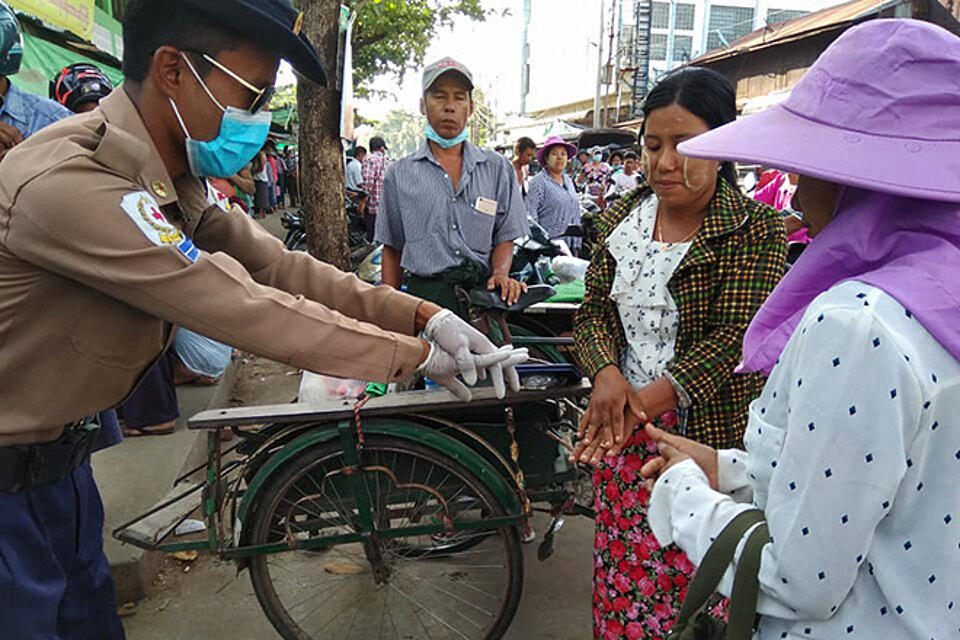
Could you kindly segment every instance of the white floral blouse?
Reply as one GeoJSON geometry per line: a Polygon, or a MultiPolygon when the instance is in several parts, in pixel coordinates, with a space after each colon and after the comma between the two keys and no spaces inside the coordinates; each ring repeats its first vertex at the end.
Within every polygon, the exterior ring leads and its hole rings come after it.
{"type": "Polygon", "coordinates": [[[622,357],[621,370],[625,378],[635,389],[659,379],[673,359],[679,319],[677,306],[667,286],[670,279],[692,243],[662,243],[653,239],[658,205],[658,198],[652,194],[636,207],[615,229],[607,239],[608,250],[616,262],[616,268],[609,298],[616,303],[627,345],[622,357]]]}

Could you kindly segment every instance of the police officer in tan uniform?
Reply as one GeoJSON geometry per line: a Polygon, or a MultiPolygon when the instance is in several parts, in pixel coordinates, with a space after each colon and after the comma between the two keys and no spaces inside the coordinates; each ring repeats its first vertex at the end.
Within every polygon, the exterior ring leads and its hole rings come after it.
{"type": "Polygon", "coordinates": [[[513,365],[525,358],[523,351],[500,350],[448,311],[387,287],[373,288],[300,252],[287,252],[281,243],[207,186],[202,177],[228,177],[252,159],[267,137],[270,119],[266,109],[281,56],[289,60],[307,80],[324,82],[324,74],[314,49],[299,31],[300,17],[287,0],[133,0],[127,3],[124,25],[124,83],[93,111],[50,126],[10,151],[0,168],[0,638],[73,640],[122,638],[109,569],[102,550],[103,508],[88,463],[96,426],[84,417],[119,404],[167,345],[175,324],[292,366],[332,375],[383,382],[401,381],[419,371],[469,400],[466,384],[489,372],[502,394],[505,377],[515,389],[518,383],[513,365]]]}

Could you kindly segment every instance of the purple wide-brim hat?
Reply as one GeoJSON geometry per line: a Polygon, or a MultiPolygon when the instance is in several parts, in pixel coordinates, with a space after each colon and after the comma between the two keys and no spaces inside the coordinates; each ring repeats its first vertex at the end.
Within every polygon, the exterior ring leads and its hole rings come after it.
{"type": "Polygon", "coordinates": [[[879,192],[930,200],[960,202],[960,38],[931,23],[906,19],[873,20],[846,31],[820,55],[783,104],[709,131],[681,144],[678,149],[685,156],[752,163],[879,192]]]}
{"type": "Polygon", "coordinates": [[[565,147],[567,150],[568,158],[574,157],[577,147],[574,145],[565,141],[561,136],[551,136],[546,140],[538,151],[536,156],[538,164],[545,167],[545,158],[551,147],[560,145],[565,147]]]}

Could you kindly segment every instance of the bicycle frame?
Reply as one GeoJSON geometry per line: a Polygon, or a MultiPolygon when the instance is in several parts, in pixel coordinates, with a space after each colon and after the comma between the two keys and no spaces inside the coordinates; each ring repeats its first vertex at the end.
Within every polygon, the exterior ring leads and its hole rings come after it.
{"type": "MultiPolygon", "coordinates": [[[[201,413],[190,420],[190,429],[208,429],[204,483],[161,503],[137,518],[119,526],[113,533],[115,538],[146,549],[171,553],[179,551],[203,551],[234,560],[295,550],[314,550],[347,543],[366,543],[375,538],[397,538],[519,525],[529,516],[529,502],[526,493],[510,474],[510,465],[481,438],[458,425],[430,415],[408,414],[409,410],[423,411],[500,406],[490,388],[477,389],[474,402],[467,406],[445,391],[413,392],[375,399],[359,410],[341,401],[322,407],[283,405],[216,410],[201,413]],[[363,433],[403,438],[441,451],[481,478],[503,506],[506,515],[468,522],[454,522],[448,517],[419,525],[379,531],[372,518],[373,508],[362,476],[373,468],[363,465],[363,433]],[[338,440],[344,453],[345,466],[337,472],[346,476],[357,512],[353,532],[298,540],[289,534],[286,541],[259,545],[244,544],[244,525],[266,481],[295,456],[308,448],[338,440]],[[178,525],[196,509],[191,503],[162,522],[155,537],[135,531],[137,526],[162,513],[201,491],[200,505],[207,528],[207,539],[184,542],[164,542],[178,525]],[[263,439],[258,450],[244,461],[225,461],[223,447],[223,428],[265,424],[290,425],[263,439]],[[253,461],[262,461],[243,489],[240,480],[253,461]],[[457,437],[427,425],[432,424],[453,429],[457,437]],[[284,440],[289,431],[299,434],[284,440]],[[226,523],[225,513],[232,517],[226,523]]],[[[580,397],[589,392],[589,384],[583,381],[579,385],[514,393],[504,401],[509,416],[511,403],[531,403],[550,398],[580,397]]],[[[535,499],[550,498],[545,493],[535,499]]]]}

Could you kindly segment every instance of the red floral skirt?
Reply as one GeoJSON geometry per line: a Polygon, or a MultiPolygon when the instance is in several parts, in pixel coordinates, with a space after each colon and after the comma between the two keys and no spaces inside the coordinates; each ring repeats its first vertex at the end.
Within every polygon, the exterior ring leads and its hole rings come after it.
{"type": "Polygon", "coordinates": [[[595,531],[595,569],[593,587],[593,605],[594,637],[611,640],[623,638],[653,640],[663,638],[667,635],[679,611],[695,568],[684,553],[674,545],[661,548],[647,523],[646,516],[649,496],[639,472],[644,462],[657,455],[657,448],[642,429],[637,429],[618,457],[604,459],[594,473],[596,526],[595,531]]]}

